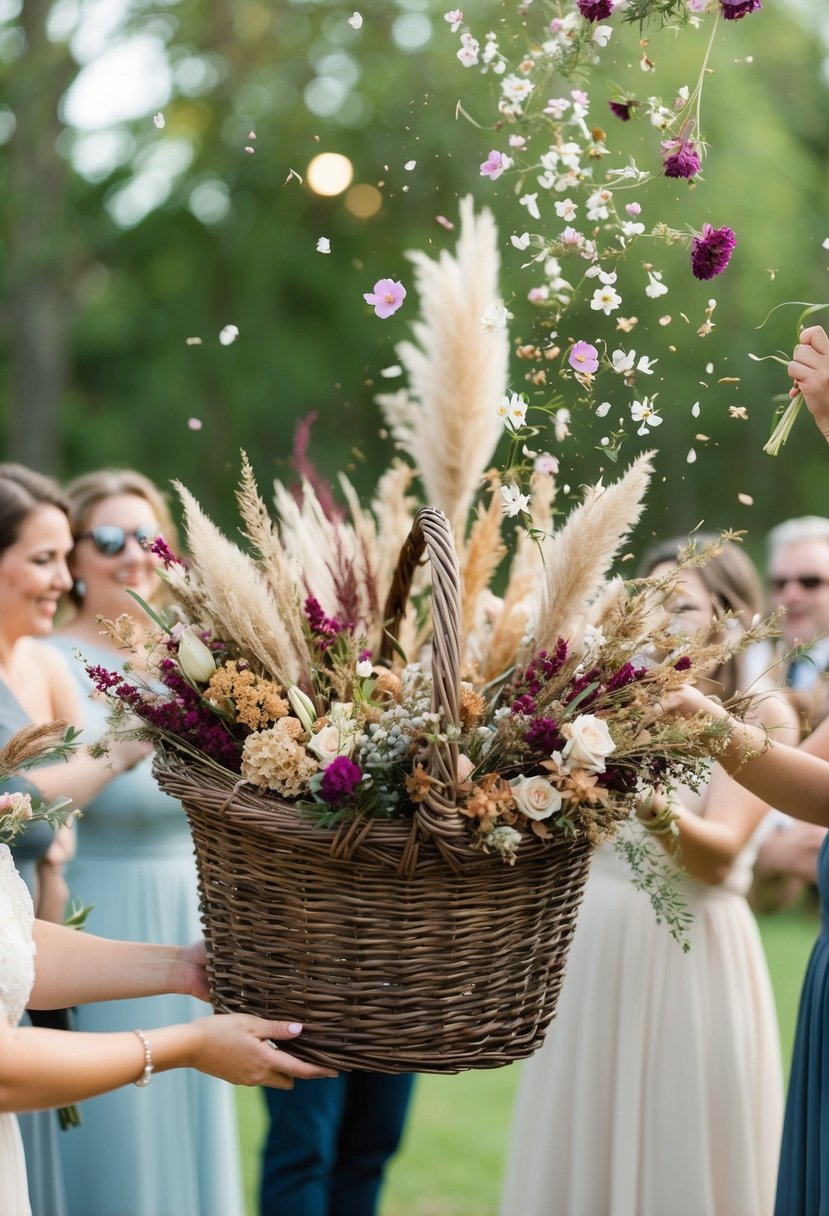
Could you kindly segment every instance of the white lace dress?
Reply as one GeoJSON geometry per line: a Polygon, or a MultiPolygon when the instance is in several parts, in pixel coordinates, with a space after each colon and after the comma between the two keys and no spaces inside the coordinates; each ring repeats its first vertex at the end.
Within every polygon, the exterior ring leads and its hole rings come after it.
{"type": "MultiPolygon", "coordinates": [[[[34,982],[33,906],[28,890],[17,872],[8,848],[0,844],[0,1017],[13,1026],[20,1020],[34,982]]],[[[15,1114],[0,1112],[0,1216],[29,1216],[30,1210],[23,1149],[15,1114]]]]}

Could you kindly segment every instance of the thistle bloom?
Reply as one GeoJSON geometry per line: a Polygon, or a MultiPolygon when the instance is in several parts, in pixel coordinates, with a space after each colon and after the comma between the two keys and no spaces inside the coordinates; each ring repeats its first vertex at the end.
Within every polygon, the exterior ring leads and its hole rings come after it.
{"type": "Polygon", "coordinates": [[[584,341],[578,341],[573,346],[568,355],[568,361],[575,370],[582,373],[595,373],[598,369],[598,350],[592,345],[584,341]]]}
{"type": "Polygon", "coordinates": [[[663,172],[666,177],[675,178],[692,179],[699,171],[701,165],[700,158],[691,140],[669,140],[663,142],[661,146],[665,158],[663,162],[663,172]]]}
{"type": "Polygon", "coordinates": [[[735,235],[732,229],[726,226],[716,229],[706,222],[699,234],[693,238],[691,246],[691,265],[694,276],[700,280],[708,280],[723,272],[727,267],[736,243],[735,235]]]}
{"type": "Polygon", "coordinates": [[[390,317],[401,307],[406,297],[406,290],[402,283],[387,278],[378,280],[375,284],[373,292],[364,294],[363,299],[374,307],[375,315],[383,319],[390,317]]]}
{"type": "Polygon", "coordinates": [[[736,20],[761,9],[762,7],[760,0],[720,0],[720,7],[723,18],[727,20],[736,20]]]}
{"type": "Polygon", "coordinates": [[[630,121],[633,116],[633,111],[640,103],[634,99],[626,99],[622,101],[608,100],[608,106],[612,113],[623,122],[630,121]]]}
{"type": "Polygon", "coordinates": [[[613,0],[577,0],[577,6],[582,16],[588,21],[597,22],[610,17],[613,12],[613,0]]]}

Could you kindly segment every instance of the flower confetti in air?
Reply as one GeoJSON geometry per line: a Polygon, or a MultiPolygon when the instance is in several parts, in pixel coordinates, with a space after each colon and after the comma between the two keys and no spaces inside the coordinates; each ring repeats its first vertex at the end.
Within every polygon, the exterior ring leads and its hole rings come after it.
{"type": "Polygon", "coordinates": [[[708,280],[723,272],[728,265],[736,243],[735,235],[732,229],[726,226],[715,230],[710,223],[706,223],[699,234],[694,237],[691,247],[691,265],[694,276],[700,280],[708,280]]]}
{"type": "Polygon", "coordinates": [[[400,364],[391,365],[381,370],[380,375],[384,378],[389,379],[399,377],[402,373],[402,368],[400,364]]]}
{"type": "Polygon", "coordinates": [[[509,168],[513,163],[510,157],[496,150],[491,150],[488,155],[487,159],[480,165],[480,175],[489,177],[491,181],[497,180],[505,170],[509,168]]]}
{"type": "Polygon", "coordinates": [[[202,429],[203,424],[200,418],[192,417],[188,419],[187,425],[190,430],[194,431],[198,431],[202,429]]]}
{"type": "Polygon", "coordinates": [[[157,129],[163,129],[165,126],[165,115],[161,112],[157,112],[153,118],[153,123],[157,129]]]}
{"type": "Polygon", "coordinates": [[[244,151],[248,154],[253,155],[255,152],[255,148],[249,145],[244,147],[244,151]]]}
{"type": "Polygon", "coordinates": [[[598,370],[598,348],[582,340],[575,343],[568,354],[568,362],[577,372],[593,374],[598,370]]]}
{"type": "Polygon", "coordinates": [[[330,239],[326,237],[321,237],[317,239],[316,247],[316,251],[323,254],[329,254],[331,251],[330,239]]]}
{"type": "Polygon", "coordinates": [[[523,494],[514,482],[501,487],[502,506],[504,514],[508,517],[515,517],[521,513],[529,513],[530,502],[529,495],[523,494]]]}
{"type": "Polygon", "coordinates": [[[525,232],[519,235],[513,234],[510,238],[511,244],[517,249],[522,251],[528,248],[530,241],[530,234],[525,232]]]}
{"type": "Polygon", "coordinates": [[[219,341],[221,345],[228,346],[234,343],[239,338],[239,330],[237,326],[230,324],[223,327],[219,334],[219,341]]]}
{"type": "Polygon", "coordinates": [[[446,231],[453,231],[455,226],[454,223],[442,215],[436,215],[436,220],[446,231]]]}
{"type": "Polygon", "coordinates": [[[353,29],[358,30],[363,26],[363,17],[359,12],[355,11],[348,19],[348,23],[353,29]]]}
{"type": "Polygon", "coordinates": [[[738,501],[743,505],[750,506],[754,504],[754,500],[752,496],[746,493],[741,492],[737,494],[738,501]]]}
{"type": "Polygon", "coordinates": [[[375,284],[373,292],[363,294],[364,300],[373,307],[377,317],[385,319],[393,315],[402,305],[406,297],[406,290],[401,282],[386,278],[378,280],[375,284]]]}
{"type": "Polygon", "coordinates": [[[201,337],[195,336],[186,338],[185,342],[187,346],[202,346],[202,341],[201,337]]]}
{"type": "Polygon", "coordinates": [[[407,161],[404,165],[404,170],[409,171],[413,171],[417,163],[415,159],[407,161]]]}
{"type": "Polygon", "coordinates": [[[496,333],[506,329],[510,314],[504,305],[493,305],[485,311],[481,318],[481,327],[485,332],[496,333]]]}

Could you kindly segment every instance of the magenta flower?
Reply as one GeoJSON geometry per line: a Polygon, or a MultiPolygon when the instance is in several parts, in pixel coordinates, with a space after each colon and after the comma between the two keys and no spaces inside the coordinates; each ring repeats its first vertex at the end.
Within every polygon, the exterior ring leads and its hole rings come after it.
{"type": "Polygon", "coordinates": [[[322,774],[320,786],[320,792],[324,800],[330,804],[337,804],[344,799],[351,797],[359,785],[362,777],[361,769],[346,756],[341,755],[334,758],[322,774]]]}
{"type": "Polygon", "coordinates": [[[480,176],[487,176],[493,181],[497,179],[504,171],[512,165],[512,158],[496,150],[491,150],[488,155],[487,159],[480,166],[480,176]]]}
{"type": "Polygon", "coordinates": [[[701,280],[708,280],[723,272],[727,267],[736,244],[735,234],[731,228],[725,227],[714,229],[710,224],[706,223],[699,234],[693,238],[691,248],[691,265],[694,276],[701,280]]]}
{"type": "Polygon", "coordinates": [[[581,14],[586,20],[596,22],[610,17],[613,12],[613,0],[577,0],[578,7],[581,14]]]}
{"type": "Polygon", "coordinates": [[[736,20],[761,9],[762,7],[760,0],[720,0],[720,7],[723,18],[727,20],[736,20]]]}
{"type": "Polygon", "coordinates": [[[578,341],[573,346],[568,354],[568,361],[575,370],[582,373],[595,373],[598,369],[598,350],[592,345],[584,341],[578,341]]]}
{"type": "Polygon", "coordinates": [[[388,279],[382,279],[375,282],[373,293],[364,293],[363,299],[374,307],[375,315],[384,319],[394,314],[402,305],[406,297],[406,290],[402,283],[388,279]]]}
{"type": "Polygon", "coordinates": [[[691,179],[699,172],[701,164],[699,156],[691,140],[669,140],[662,143],[661,150],[665,158],[663,162],[663,170],[666,177],[675,178],[691,179]]]}
{"type": "Polygon", "coordinates": [[[636,100],[627,98],[620,101],[610,99],[607,104],[612,113],[623,122],[629,121],[633,116],[633,112],[640,103],[636,100]]]}

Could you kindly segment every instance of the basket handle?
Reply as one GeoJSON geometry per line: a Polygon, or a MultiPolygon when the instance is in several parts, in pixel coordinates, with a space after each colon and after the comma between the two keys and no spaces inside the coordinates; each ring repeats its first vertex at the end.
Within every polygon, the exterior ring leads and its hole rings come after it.
{"type": "MultiPolygon", "coordinates": [[[[403,545],[384,610],[385,630],[380,651],[380,661],[390,660],[405,611],[415,570],[426,550],[430,559],[432,574],[432,711],[440,714],[444,726],[460,727],[460,574],[450,525],[444,513],[435,508],[423,508],[417,513],[409,536],[403,545]]],[[[454,837],[465,840],[466,834],[455,812],[458,750],[457,741],[430,743],[426,769],[433,782],[414,817],[442,849],[454,837]]]]}

